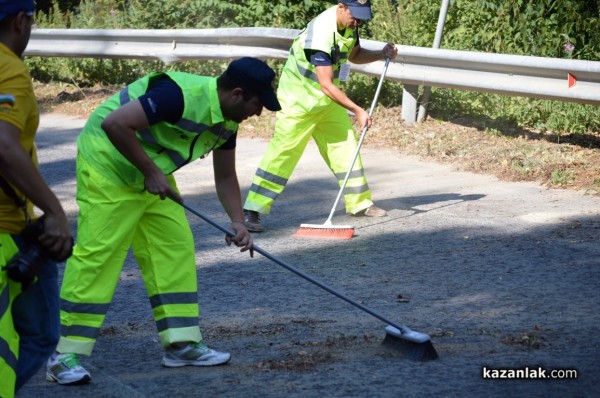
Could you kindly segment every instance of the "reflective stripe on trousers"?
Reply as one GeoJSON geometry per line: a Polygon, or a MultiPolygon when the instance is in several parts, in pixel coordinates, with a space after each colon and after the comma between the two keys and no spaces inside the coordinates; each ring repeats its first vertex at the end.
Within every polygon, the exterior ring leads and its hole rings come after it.
{"type": "MultiPolygon", "coordinates": [[[[13,398],[15,393],[16,375],[18,359],[19,341],[19,336],[14,327],[11,308],[13,302],[15,298],[21,291],[19,284],[9,280],[6,271],[0,271],[0,397],[13,398]]],[[[6,233],[0,233],[0,265],[4,266],[7,262],[18,250],[16,245],[10,235],[6,233]]]]}
{"type": "MultiPolygon", "coordinates": [[[[74,353],[90,355],[112,299],[129,248],[131,247],[140,269],[150,301],[161,341],[164,346],[181,341],[198,341],[202,338],[198,324],[198,306],[194,240],[183,208],[171,200],[160,200],[159,196],[145,192],[137,192],[113,183],[88,166],[80,154],[77,159],[77,199],[79,210],[77,243],[72,257],[68,260],[61,289],[61,338],[57,350],[62,353],[74,353]]],[[[168,176],[171,186],[175,187],[173,176],[168,176]]]]}
{"type": "MultiPolygon", "coordinates": [[[[283,191],[311,137],[315,140],[321,155],[341,186],[348,168],[356,151],[357,141],[346,110],[335,102],[323,109],[307,114],[292,115],[284,110],[277,113],[277,117],[274,136],[271,140],[254,177],[244,205],[244,209],[256,211],[262,214],[269,214],[273,203],[283,191]]],[[[343,194],[347,213],[354,214],[369,207],[372,203],[370,190],[365,177],[360,154],[355,163],[343,194]]],[[[332,205],[335,197],[331,201],[332,205]]]]}

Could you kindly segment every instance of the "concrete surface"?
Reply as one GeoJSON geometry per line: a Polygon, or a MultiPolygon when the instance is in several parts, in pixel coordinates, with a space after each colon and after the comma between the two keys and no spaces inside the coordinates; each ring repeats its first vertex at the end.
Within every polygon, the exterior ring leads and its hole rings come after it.
{"type": "MultiPolygon", "coordinates": [[[[390,213],[388,217],[377,219],[348,217],[339,205],[333,223],[356,225],[356,236],[350,240],[297,239],[291,236],[302,223],[322,224],[326,219],[337,193],[336,182],[311,144],[271,215],[263,219],[268,231],[254,236],[256,245],[394,321],[430,335],[440,359],[416,363],[381,345],[387,324],[333,296],[258,254],[252,259],[223,243],[223,234],[191,214],[189,218],[196,237],[202,329],[209,346],[232,353],[231,363],[221,367],[166,369],[159,364],[162,354],[139,272],[130,255],[93,356],[81,360],[94,378],[89,386],[64,387],[45,381],[43,369],[19,392],[18,397],[343,397],[461,397],[465,396],[592,397],[600,393],[597,383],[600,367],[598,342],[600,294],[600,199],[571,191],[549,190],[532,183],[505,183],[492,177],[453,171],[451,166],[428,163],[384,149],[362,148],[363,160],[376,203],[390,213]],[[574,369],[577,379],[483,379],[484,367],[499,372],[503,369],[545,371],[574,369]]],[[[75,231],[75,138],[84,121],[60,115],[43,115],[39,141],[41,168],[69,212],[75,231]]],[[[182,169],[177,176],[185,201],[225,226],[227,221],[214,193],[211,161],[209,157],[182,169]]],[[[266,146],[266,141],[241,139],[238,145],[238,174],[244,194],[266,146]]]]}

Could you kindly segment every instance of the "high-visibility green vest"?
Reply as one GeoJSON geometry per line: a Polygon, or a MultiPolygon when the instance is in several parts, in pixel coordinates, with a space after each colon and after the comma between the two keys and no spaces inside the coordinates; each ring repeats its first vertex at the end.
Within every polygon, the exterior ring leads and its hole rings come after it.
{"type": "Polygon", "coordinates": [[[279,82],[277,95],[280,102],[301,112],[311,111],[315,108],[328,105],[332,101],[326,94],[322,92],[317,78],[315,66],[310,63],[310,53],[308,57],[304,50],[321,51],[331,55],[333,60],[334,84],[340,86],[339,73],[341,65],[347,63],[349,55],[358,40],[358,31],[349,29],[339,32],[337,28],[336,15],[337,5],[326,10],[311,21],[303,31],[295,38],[291,47],[289,56],[281,75],[279,82]],[[335,56],[337,51],[339,55],[335,56]]]}
{"type": "Polygon", "coordinates": [[[184,110],[181,119],[174,124],[161,122],[137,132],[136,136],[146,153],[165,174],[170,174],[192,161],[202,157],[223,144],[237,132],[238,123],[223,118],[217,92],[216,77],[207,77],[181,72],[151,73],[134,82],[104,102],[90,117],[77,141],[79,151],[91,166],[102,172],[104,176],[114,182],[136,190],[144,188],[144,178],[141,172],[122,155],[110,141],[101,126],[102,121],[113,111],[145,94],[152,80],[164,74],[168,75],[182,90],[184,99],[184,110]]]}

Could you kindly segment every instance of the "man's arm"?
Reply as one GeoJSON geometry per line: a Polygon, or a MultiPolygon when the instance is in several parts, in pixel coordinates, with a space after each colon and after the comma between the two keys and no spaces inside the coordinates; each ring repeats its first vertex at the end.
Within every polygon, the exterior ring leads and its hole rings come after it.
{"type": "Polygon", "coordinates": [[[148,128],[150,124],[143,108],[139,100],[128,103],[108,115],[102,123],[101,126],[110,140],[123,156],[131,162],[145,177],[145,187],[148,192],[158,195],[163,199],[168,196],[182,203],[180,195],[170,186],[167,178],[163,172],[157,167],[150,157],[146,154],[136,136],[136,131],[148,128]]]}
{"type": "MultiPolygon", "coordinates": [[[[355,114],[361,130],[366,126],[370,127],[372,121],[367,111],[356,104],[339,88],[334,83],[334,74],[332,65],[316,65],[315,68],[320,87],[323,92],[334,101],[355,114]]],[[[359,44],[353,48],[349,56],[349,60],[354,63],[368,63],[387,58],[394,59],[397,54],[397,49],[393,43],[388,43],[380,50],[370,50],[362,49],[359,44]]]]}
{"type": "Polygon", "coordinates": [[[233,241],[238,247],[242,247],[241,251],[250,250],[250,255],[253,256],[253,252],[252,248],[253,242],[250,234],[245,227],[241,196],[239,184],[235,167],[235,149],[225,150],[217,149],[213,151],[213,164],[215,180],[215,186],[217,194],[222,205],[232,221],[231,227],[236,234],[234,238],[227,238],[228,245],[233,241]]]}
{"type": "Polygon", "coordinates": [[[27,153],[19,142],[20,130],[13,124],[0,120],[0,172],[5,179],[22,193],[36,206],[44,212],[45,216],[44,232],[40,237],[40,243],[57,258],[65,258],[70,252],[72,244],[71,235],[68,220],[58,199],[51,190],[43,178],[27,153]]]}
{"type": "Polygon", "coordinates": [[[371,126],[371,119],[368,114],[369,113],[356,104],[338,87],[334,83],[334,76],[333,67],[330,65],[326,65],[322,66],[315,66],[317,77],[322,91],[332,100],[355,114],[360,127],[362,130],[366,126],[371,126]]]}
{"type": "Polygon", "coordinates": [[[371,50],[365,49],[358,45],[353,48],[350,54],[348,59],[353,63],[358,64],[362,64],[374,62],[380,60],[384,60],[388,57],[392,61],[397,55],[397,50],[396,46],[392,43],[388,43],[380,50],[371,50]]]}

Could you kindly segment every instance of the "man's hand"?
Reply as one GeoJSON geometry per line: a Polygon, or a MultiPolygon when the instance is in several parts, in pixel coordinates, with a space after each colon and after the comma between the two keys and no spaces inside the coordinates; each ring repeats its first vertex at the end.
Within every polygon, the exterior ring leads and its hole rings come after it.
{"type": "Polygon", "coordinates": [[[48,251],[54,260],[59,261],[65,261],[72,253],[73,241],[68,221],[64,213],[55,213],[57,214],[46,213],[44,216],[44,232],[40,235],[39,240],[40,244],[48,251]]]}
{"type": "Polygon", "coordinates": [[[152,194],[159,195],[162,201],[163,200],[168,197],[174,200],[179,203],[183,203],[183,199],[181,197],[169,184],[167,177],[157,168],[155,172],[149,175],[146,175],[144,183],[147,191],[152,194]]]}
{"type": "Polygon", "coordinates": [[[233,242],[237,247],[241,247],[240,252],[249,251],[251,257],[253,257],[253,240],[251,235],[248,231],[243,223],[238,221],[236,221],[231,223],[231,227],[235,233],[235,236],[232,237],[227,234],[225,238],[228,246],[230,246],[233,242]]]}
{"type": "Polygon", "coordinates": [[[361,108],[360,111],[355,114],[356,118],[361,130],[364,130],[365,126],[370,128],[371,124],[372,124],[372,120],[367,111],[361,108]]]}
{"type": "Polygon", "coordinates": [[[397,55],[398,51],[397,47],[392,43],[388,43],[383,47],[382,52],[382,54],[384,58],[388,58],[391,60],[395,59],[397,55]]]}

